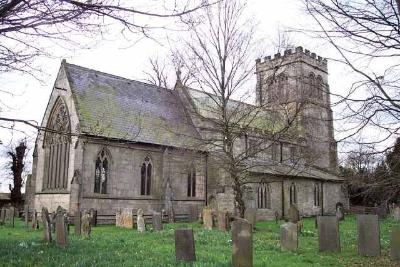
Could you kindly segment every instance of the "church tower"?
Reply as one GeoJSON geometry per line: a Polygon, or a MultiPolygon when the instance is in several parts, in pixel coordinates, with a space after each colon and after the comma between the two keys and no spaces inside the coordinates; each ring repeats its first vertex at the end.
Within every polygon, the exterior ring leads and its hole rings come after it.
{"type": "Polygon", "coordinates": [[[328,75],[327,60],[298,46],[294,51],[290,50],[286,50],[282,56],[279,52],[272,58],[271,56],[256,60],[256,67],[257,83],[256,90],[257,104],[270,108],[272,107],[280,108],[285,107],[290,110],[295,106],[298,111],[295,127],[297,127],[298,134],[305,140],[306,146],[303,153],[307,160],[308,164],[321,168],[333,171],[337,170],[337,157],[336,142],[334,138],[333,129],[332,111],[330,105],[330,97],[328,81],[328,75]]]}

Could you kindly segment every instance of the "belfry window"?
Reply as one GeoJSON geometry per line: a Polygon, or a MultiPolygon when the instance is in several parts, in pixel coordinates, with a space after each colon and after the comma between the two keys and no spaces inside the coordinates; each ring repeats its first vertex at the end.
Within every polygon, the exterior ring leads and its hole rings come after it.
{"type": "Polygon", "coordinates": [[[195,197],[196,195],[196,171],[194,166],[191,166],[188,172],[187,181],[187,196],[190,197],[195,197]]]}
{"type": "Polygon", "coordinates": [[[260,183],[258,186],[257,191],[257,207],[260,209],[270,209],[271,207],[271,202],[270,189],[269,185],[264,183],[260,183]]]}
{"type": "Polygon", "coordinates": [[[141,170],[141,195],[150,195],[151,189],[151,182],[152,170],[152,166],[151,159],[148,157],[146,157],[142,165],[141,170]]]}
{"type": "Polygon", "coordinates": [[[95,193],[106,194],[107,192],[107,183],[109,175],[109,160],[107,156],[105,149],[102,149],[98,156],[96,160],[95,167],[95,184],[94,191],[95,193]]]}

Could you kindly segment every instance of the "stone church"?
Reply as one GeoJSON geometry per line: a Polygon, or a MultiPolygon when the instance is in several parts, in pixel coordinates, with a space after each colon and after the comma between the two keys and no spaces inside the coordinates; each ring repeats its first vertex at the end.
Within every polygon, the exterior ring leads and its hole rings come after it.
{"type": "MultiPolygon", "coordinates": [[[[202,117],[196,117],[194,110],[201,110],[209,95],[203,92],[183,86],[179,81],[172,90],[70,64],[63,59],[41,125],[46,130],[38,132],[33,158],[32,177],[34,209],[39,212],[44,205],[52,212],[60,205],[72,213],[78,209],[96,209],[99,214],[114,214],[120,208],[143,209],[147,214],[172,207],[176,214],[186,214],[190,205],[207,206],[235,211],[233,190],[222,169],[213,161],[213,153],[196,145],[203,138],[202,117]]],[[[255,90],[256,102],[253,106],[285,101],[289,104],[307,98],[307,106],[298,122],[302,130],[300,135],[271,140],[270,147],[253,160],[266,163],[250,169],[250,174],[245,196],[246,207],[257,208],[257,219],[272,219],[276,216],[285,217],[290,204],[296,204],[303,216],[334,213],[337,202],[347,205],[348,201],[343,185],[343,179],[337,176],[337,151],[333,134],[332,113],[330,106],[327,60],[297,46],[296,51],[288,50],[283,54],[256,60],[257,85],[255,90]],[[294,167],[293,159],[296,155],[300,159],[294,167]]],[[[252,138],[250,133],[237,142],[237,149],[248,149],[251,145],[252,138]]]]}

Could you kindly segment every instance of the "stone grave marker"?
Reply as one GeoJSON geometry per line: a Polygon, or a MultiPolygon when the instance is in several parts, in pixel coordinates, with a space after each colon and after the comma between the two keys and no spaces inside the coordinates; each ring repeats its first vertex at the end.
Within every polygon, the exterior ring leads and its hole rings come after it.
{"type": "Polygon", "coordinates": [[[251,223],[244,219],[238,217],[232,224],[232,265],[235,267],[253,267],[253,259],[252,238],[252,229],[253,227],[251,223]]]}
{"type": "Polygon", "coordinates": [[[37,213],[36,211],[33,212],[32,225],[32,229],[36,230],[39,229],[39,223],[37,213]]]}
{"type": "Polygon", "coordinates": [[[3,207],[1,210],[0,217],[0,224],[3,225],[5,224],[6,211],[3,207]]]}
{"type": "Polygon", "coordinates": [[[289,222],[288,222],[281,225],[281,235],[280,239],[281,247],[282,249],[287,250],[294,251],[298,249],[298,228],[297,224],[289,222]]]}
{"type": "Polygon", "coordinates": [[[56,236],[57,244],[61,247],[66,247],[67,245],[68,240],[67,235],[68,237],[67,228],[67,224],[66,220],[65,213],[60,210],[58,210],[56,214],[56,236]]]}
{"type": "Polygon", "coordinates": [[[379,219],[385,219],[387,217],[388,213],[387,203],[385,202],[382,203],[374,209],[376,209],[376,215],[378,215],[379,219]]]}
{"type": "Polygon", "coordinates": [[[221,231],[228,231],[229,229],[229,213],[225,210],[221,211],[218,211],[218,229],[221,231]]]}
{"type": "Polygon", "coordinates": [[[380,232],[378,216],[370,214],[358,214],[357,217],[358,246],[358,251],[359,255],[364,256],[380,256],[380,232]]]}
{"type": "Polygon", "coordinates": [[[393,219],[396,221],[400,221],[400,208],[399,206],[395,206],[393,210],[393,219]]]}
{"type": "Polygon", "coordinates": [[[175,246],[176,260],[179,261],[192,262],[196,261],[195,248],[194,238],[193,231],[192,229],[176,229],[175,232],[175,246]]]}
{"type": "Polygon", "coordinates": [[[81,222],[82,224],[81,218],[82,214],[79,210],[75,212],[74,217],[75,234],[77,235],[81,235],[81,222]]]}
{"type": "Polygon", "coordinates": [[[256,220],[256,209],[252,208],[246,208],[245,212],[244,217],[247,221],[251,223],[253,228],[255,228],[256,220]]]}
{"type": "Polygon", "coordinates": [[[91,217],[91,225],[92,227],[97,226],[97,210],[96,210],[92,208],[89,210],[91,217]]]}
{"type": "Polygon", "coordinates": [[[152,215],[152,221],[153,229],[156,231],[162,231],[163,227],[162,222],[161,213],[157,212],[154,212],[152,215]]]}
{"type": "Polygon", "coordinates": [[[134,224],[133,211],[132,209],[118,209],[116,213],[116,226],[125,228],[132,229],[134,228],[134,224]]]}
{"type": "Polygon", "coordinates": [[[6,209],[6,220],[13,220],[15,213],[15,208],[13,207],[8,207],[10,208],[6,209]]]}
{"type": "Polygon", "coordinates": [[[212,212],[211,208],[207,207],[204,207],[203,210],[203,227],[208,230],[212,230],[213,226],[213,221],[212,212]]]}
{"type": "Polygon", "coordinates": [[[392,260],[396,261],[400,261],[400,227],[399,225],[395,225],[392,229],[391,234],[390,252],[390,256],[392,260]]]}
{"type": "Polygon", "coordinates": [[[50,214],[50,219],[52,232],[55,233],[56,229],[56,214],[58,213],[54,212],[50,214]]]}
{"type": "Polygon", "coordinates": [[[49,213],[47,208],[43,207],[42,208],[42,215],[41,213],[43,227],[44,235],[44,240],[49,243],[51,243],[52,242],[51,227],[49,213]]]}
{"type": "Polygon", "coordinates": [[[87,239],[89,239],[91,234],[91,228],[92,216],[90,212],[86,211],[84,211],[82,216],[81,223],[81,228],[82,236],[87,239]]]}
{"type": "Polygon", "coordinates": [[[146,231],[144,218],[143,217],[143,211],[142,209],[138,209],[137,214],[137,228],[138,232],[141,232],[142,233],[146,231]]]}
{"type": "Polygon", "coordinates": [[[189,207],[189,211],[188,216],[189,222],[196,222],[198,219],[198,206],[196,205],[190,205],[189,207]]]}
{"type": "Polygon", "coordinates": [[[345,219],[344,212],[344,207],[342,203],[338,202],[337,204],[336,202],[336,216],[339,222],[340,221],[341,221],[345,219]]]}
{"type": "Polygon", "coordinates": [[[340,246],[339,227],[338,220],[336,216],[318,216],[317,221],[318,226],[319,248],[319,252],[340,252],[340,246]]]}
{"type": "Polygon", "coordinates": [[[291,204],[289,208],[287,218],[289,222],[296,223],[299,221],[300,221],[300,214],[298,209],[295,204],[291,204]]]}

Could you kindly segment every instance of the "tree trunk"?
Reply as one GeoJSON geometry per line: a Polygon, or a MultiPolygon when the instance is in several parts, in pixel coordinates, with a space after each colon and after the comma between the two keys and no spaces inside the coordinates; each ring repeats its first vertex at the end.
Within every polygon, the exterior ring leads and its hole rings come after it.
{"type": "Polygon", "coordinates": [[[15,152],[11,150],[8,154],[12,157],[12,163],[11,168],[13,175],[13,186],[11,189],[11,201],[14,206],[19,207],[22,203],[22,196],[21,192],[22,184],[22,174],[24,166],[24,161],[26,146],[24,142],[22,142],[15,148],[15,152]]]}

